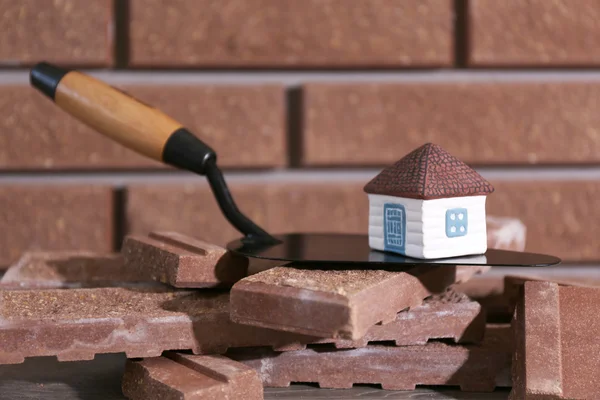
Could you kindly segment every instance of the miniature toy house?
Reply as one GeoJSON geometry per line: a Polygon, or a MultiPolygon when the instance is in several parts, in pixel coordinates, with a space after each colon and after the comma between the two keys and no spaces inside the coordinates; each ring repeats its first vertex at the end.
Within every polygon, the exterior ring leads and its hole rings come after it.
{"type": "Polygon", "coordinates": [[[487,195],[494,191],[492,185],[466,164],[454,157],[437,145],[428,143],[410,153],[393,165],[385,169],[367,184],[364,189],[369,198],[369,244],[372,249],[398,253],[409,257],[425,259],[443,258],[485,253],[487,249],[486,216],[485,207],[487,195]]]}

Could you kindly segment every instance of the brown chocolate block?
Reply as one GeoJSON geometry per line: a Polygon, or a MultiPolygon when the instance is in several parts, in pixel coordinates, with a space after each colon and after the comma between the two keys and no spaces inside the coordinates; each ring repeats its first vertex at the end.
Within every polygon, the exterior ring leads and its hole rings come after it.
{"type": "Polygon", "coordinates": [[[448,266],[416,267],[403,272],[392,272],[377,270],[349,270],[345,271],[301,270],[290,267],[278,267],[249,276],[236,283],[231,290],[231,319],[238,323],[326,338],[359,339],[374,325],[380,322],[386,323],[392,321],[399,311],[422,304],[422,300],[434,293],[440,293],[455,281],[455,267],[448,266]]]}
{"type": "Polygon", "coordinates": [[[513,358],[513,388],[510,399],[591,399],[600,398],[600,390],[597,384],[600,379],[600,343],[596,334],[600,329],[600,320],[596,317],[600,306],[600,290],[593,288],[570,287],[548,282],[526,282],[514,315],[513,323],[516,347],[513,358]]]}
{"type": "Polygon", "coordinates": [[[125,268],[137,274],[141,281],[158,281],[179,288],[192,288],[227,287],[247,275],[248,259],[241,257],[235,256],[224,248],[175,232],[153,232],[147,237],[136,235],[130,236],[125,239],[122,249],[122,253],[125,259],[125,268]]]}
{"type": "Polygon", "coordinates": [[[461,343],[480,341],[484,323],[478,303],[465,301],[462,296],[450,293],[426,300],[424,305],[397,314],[394,321],[382,326],[373,326],[364,337],[356,341],[325,339],[233,323],[230,318],[229,293],[207,290],[191,292],[139,287],[135,288],[108,288],[52,290],[0,290],[0,364],[21,363],[25,357],[57,356],[60,361],[91,359],[94,354],[124,352],[131,358],[159,356],[163,350],[191,350],[195,353],[209,354],[224,353],[231,347],[270,346],[280,351],[302,349],[307,343],[331,343],[338,348],[365,347],[369,341],[393,341],[399,345],[421,344],[431,338],[449,338],[461,343]]]}
{"type": "MultiPolygon", "coordinates": [[[[285,96],[283,87],[275,85],[252,85],[242,86],[145,84],[147,85],[117,85],[141,100],[172,116],[209,144],[219,154],[219,164],[223,167],[251,167],[262,168],[286,165],[285,114],[285,96]]],[[[26,85],[0,85],[0,131],[11,132],[0,136],[0,168],[14,170],[49,169],[98,169],[164,168],[161,164],[139,155],[90,129],[71,116],[57,108],[52,102],[26,85]],[[28,152],[10,151],[16,148],[28,148],[28,152]]]]}
{"type": "Polygon", "coordinates": [[[47,61],[72,66],[107,66],[112,64],[114,28],[112,2],[107,0],[89,2],[76,0],[54,1],[20,0],[22,1],[0,0],[0,26],[4,27],[0,42],[0,66],[18,66],[31,65],[40,61],[47,61]]]}
{"type": "Polygon", "coordinates": [[[33,250],[65,250],[78,249],[83,251],[110,252],[113,246],[113,193],[111,188],[106,186],[48,185],[34,185],[10,184],[0,186],[0,230],[4,232],[0,237],[0,267],[7,267],[16,261],[23,252],[33,250]]]}
{"type": "Polygon", "coordinates": [[[468,63],[472,66],[586,66],[599,65],[598,44],[592,39],[600,33],[596,22],[600,17],[600,4],[594,0],[580,0],[575,2],[562,0],[530,0],[525,2],[518,0],[495,1],[491,0],[472,0],[468,2],[469,28],[468,63]]]}
{"type": "Polygon", "coordinates": [[[267,349],[238,349],[228,352],[228,356],[257,370],[265,387],[287,387],[292,382],[317,382],[321,388],[350,388],[355,383],[381,384],[382,388],[388,390],[414,390],[417,385],[447,385],[460,386],[461,390],[486,392],[493,391],[495,387],[510,387],[510,363],[511,359],[510,330],[509,326],[497,326],[488,328],[484,342],[480,345],[451,345],[440,342],[431,342],[421,346],[402,346],[398,347],[378,345],[371,345],[365,348],[350,350],[336,350],[317,348],[281,353],[277,353],[267,349]]]}
{"type": "Polygon", "coordinates": [[[303,116],[304,130],[302,154],[303,165],[316,166],[384,166],[394,162],[400,157],[428,141],[436,143],[461,160],[469,164],[493,165],[514,164],[585,164],[599,162],[600,142],[589,127],[600,126],[600,118],[593,105],[600,101],[598,82],[538,82],[455,83],[443,82],[373,83],[308,83],[303,86],[303,116]],[[402,141],[398,141],[398,133],[402,131],[402,141]],[[523,117],[532,122],[524,125],[523,117]]]}
{"type": "Polygon", "coordinates": [[[313,0],[300,2],[281,2],[277,0],[231,0],[226,3],[207,0],[183,0],[168,3],[160,0],[132,0],[130,9],[131,23],[130,65],[141,67],[163,66],[170,67],[375,67],[450,66],[453,59],[453,15],[452,2],[448,0],[422,0],[419,4],[396,0],[333,0],[325,3],[313,0]]]}
{"type": "Polygon", "coordinates": [[[158,399],[162,400],[197,399],[209,400],[238,399],[258,400],[263,398],[263,389],[261,381],[256,371],[242,364],[222,356],[197,356],[174,353],[169,352],[167,356],[137,360],[128,360],[126,366],[122,383],[123,395],[132,400],[149,400],[158,399]]]}
{"type": "Polygon", "coordinates": [[[0,288],[4,289],[11,288],[17,289],[82,287],[103,286],[112,286],[121,285],[127,282],[134,282],[139,278],[137,274],[124,267],[123,257],[119,254],[113,253],[102,254],[84,251],[57,251],[53,252],[27,252],[7,270],[0,280],[0,288]]]}

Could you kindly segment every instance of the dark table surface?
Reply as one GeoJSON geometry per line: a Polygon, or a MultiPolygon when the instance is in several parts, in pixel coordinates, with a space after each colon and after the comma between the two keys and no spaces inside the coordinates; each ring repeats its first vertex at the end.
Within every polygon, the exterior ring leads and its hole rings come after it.
{"type": "MultiPolygon", "coordinates": [[[[45,399],[50,400],[99,399],[108,400],[125,399],[121,392],[120,385],[125,359],[125,354],[113,354],[109,355],[97,355],[93,361],[70,362],[57,362],[55,357],[34,358],[28,359],[22,364],[0,366],[0,399],[45,399]]],[[[491,393],[462,393],[456,389],[441,389],[420,388],[415,391],[385,391],[374,385],[360,385],[353,388],[340,390],[320,389],[315,385],[294,384],[287,388],[275,388],[265,389],[265,399],[359,399],[363,400],[376,399],[442,399],[489,400],[508,399],[508,390],[491,393]]]]}

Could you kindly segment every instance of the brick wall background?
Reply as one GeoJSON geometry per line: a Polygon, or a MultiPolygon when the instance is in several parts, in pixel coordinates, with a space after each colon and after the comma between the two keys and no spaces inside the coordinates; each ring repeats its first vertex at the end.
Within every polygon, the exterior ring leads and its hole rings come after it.
{"type": "Polygon", "coordinates": [[[489,197],[488,214],[520,217],[527,226],[527,250],[556,254],[570,263],[599,263],[600,208],[595,205],[600,192],[600,24],[600,0],[129,0],[0,0],[0,267],[7,267],[26,249],[62,249],[117,250],[125,233],[171,229],[221,243],[239,236],[223,219],[204,179],[148,161],[87,128],[29,87],[27,68],[41,59],[83,70],[129,92],[178,119],[216,149],[239,208],[270,231],[366,231],[368,202],[361,187],[383,167],[430,140],[472,165],[495,185],[497,191],[489,197]]]}

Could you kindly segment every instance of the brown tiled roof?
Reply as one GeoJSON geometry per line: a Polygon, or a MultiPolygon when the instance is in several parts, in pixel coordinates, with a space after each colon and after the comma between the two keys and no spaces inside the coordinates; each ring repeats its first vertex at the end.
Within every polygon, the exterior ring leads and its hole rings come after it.
{"type": "Polygon", "coordinates": [[[454,197],[484,195],[491,194],[494,190],[491,184],[475,171],[463,162],[451,155],[438,145],[427,143],[407,155],[393,165],[385,169],[364,187],[364,191],[368,193],[419,199],[430,199],[454,197]]]}

